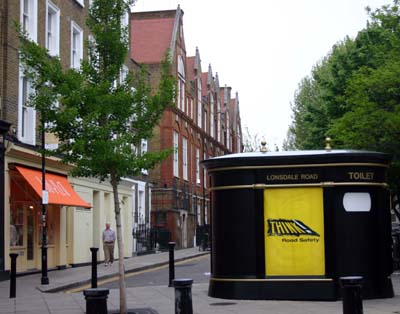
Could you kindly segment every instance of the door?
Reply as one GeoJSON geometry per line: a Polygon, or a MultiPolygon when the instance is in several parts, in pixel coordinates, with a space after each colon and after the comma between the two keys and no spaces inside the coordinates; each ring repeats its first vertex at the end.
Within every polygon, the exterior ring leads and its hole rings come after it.
{"type": "Polygon", "coordinates": [[[35,233],[35,210],[28,207],[26,210],[27,216],[27,267],[28,269],[32,269],[36,268],[35,258],[36,247],[35,238],[36,240],[35,233]]]}

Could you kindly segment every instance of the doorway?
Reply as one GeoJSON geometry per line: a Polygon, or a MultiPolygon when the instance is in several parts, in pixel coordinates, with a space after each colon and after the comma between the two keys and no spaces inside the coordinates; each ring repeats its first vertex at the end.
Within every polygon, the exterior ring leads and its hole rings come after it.
{"type": "Polygon", "coordinates": [[[27,229],[27,251],[26,256],[27,254],[27,267],[28,269],[32,269],[36,268],[35,258],[36,258],[35,250],[36,246],[35,239],[36,239],[35,234],[35,216],[36,218],[35,211],[32,209],[28,208],[26,211],[27,229]]]}

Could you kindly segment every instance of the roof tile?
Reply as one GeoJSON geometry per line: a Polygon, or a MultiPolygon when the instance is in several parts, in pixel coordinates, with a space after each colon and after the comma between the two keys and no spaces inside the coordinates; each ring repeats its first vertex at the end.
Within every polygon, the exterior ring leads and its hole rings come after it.
{"type": "Polygon", "coordinates": [[[141,63],[150,64],[159,63],[164,57],[165,52],[170,46],[174,24],[174,18],[154,19],[143,19],[138,20],[133,17],[131,20],[131,56],[134,61],[141,63]]]}

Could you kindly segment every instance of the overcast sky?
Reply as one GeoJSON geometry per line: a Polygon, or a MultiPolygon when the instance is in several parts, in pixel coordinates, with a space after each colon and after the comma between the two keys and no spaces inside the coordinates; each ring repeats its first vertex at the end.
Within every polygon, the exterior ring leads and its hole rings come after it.
{"type": "Polygon", "coordinates": [[[244,1],[228,0],[138,0],[132,11],[146,11],[176,9],[179,3],[184,13],[183,24],[187,55],[192,57],[195,53],[195,47],[199,48],[203,72],[207,72],[209,62],[214,74],[218,71],[220,86],[231,85],[233,93],[238,92],[243,129],[248,127],[250,134],[265,138],[270,148],[281,145],[291,121],[290,105],[293,101],[295,92],[302,78],[310,74],[312,67],[328,53],[333,45],[347,35],[354,38],[359,30],[366,26],[367,16],[365,7],[369,6],[374,9],[393,2],[389,0],[250,0],[244,1]]]}

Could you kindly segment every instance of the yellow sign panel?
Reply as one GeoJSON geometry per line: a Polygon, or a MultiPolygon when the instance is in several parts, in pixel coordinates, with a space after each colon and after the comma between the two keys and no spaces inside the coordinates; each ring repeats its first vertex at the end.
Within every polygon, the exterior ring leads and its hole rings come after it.
{"type": "Polygon", "coordinates": [[[264,213],[265,235],[265,256],[266,276],[272,276],[311,275],[325,275],[324,236],[323,195],[323,188],[273,188],[264,190],[264,213]]]}

